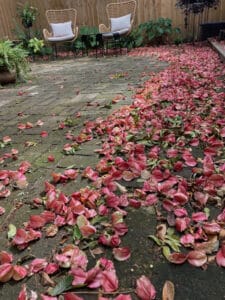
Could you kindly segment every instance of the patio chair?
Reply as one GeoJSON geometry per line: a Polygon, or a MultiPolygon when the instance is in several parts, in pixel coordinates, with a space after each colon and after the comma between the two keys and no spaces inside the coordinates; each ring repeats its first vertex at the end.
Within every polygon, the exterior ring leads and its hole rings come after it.
{"type": "Polygon", "coordinates": [[[57,44],[68,42],[72,43],[77,39],[78,35],[78,27],[76,26],[77,16],[77,10],[73,8],[68,8],[70,9],[54,10],[47,10],[46,13],[46,17],[50,30],[50,32],[47,28],[43,29],[43,34],[45,41],[52,45],[54,49],[56,58],[57,56],[57,44]]]}
{"type": "Polygon", "coordinates": [[[113,40],[111,41],[118,42],[119,42],[120,48],[121,51],[121,37],[125,37],[129,35],[131,31],[133,26],[136,9],[137,3],[136,5],[136,0],[128,0],[118,3],[110,3],[106,5],[106,12],[108,20],[108,27],[104,24],[99,24],[99,31],[102,35],[103,42],[104,41],[106,41],[107,47],[108,50],[108,41],[113,40]]]}

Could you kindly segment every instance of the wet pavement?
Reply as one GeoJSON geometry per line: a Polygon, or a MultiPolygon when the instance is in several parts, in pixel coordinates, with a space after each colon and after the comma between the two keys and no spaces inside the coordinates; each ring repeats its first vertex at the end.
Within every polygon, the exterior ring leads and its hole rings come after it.
{"type": "MultiPolygon", "coordinates": [[[[74,166],[81,170],[88,166],[93,166],[99,161],[98,156],[93,150],[97,148],[100,142],[97,138],[89,142],[84,143],[74,155],[65,155],[62,150],[64,146],[68,141],[65,136],[65,129],[59,129],[61,122],[73,122],[71,130],[74,135],[78,134],[86,121],[94,120],[99,117],[103,118],[110,114],[121,106],[131,104],[133,95],[153,73],[165,69],[168,63],[158,61],[153,57],[131,57],[124,55],[97,58],[87,57],[71,59],[60,59],[56,61],[32,63],[30,77],[27,83],[15,86],[7,86],[0,90],[0,138],[9,135],[12,139],[12,143],[1,150],[1,154],[8,152],[13,148],[19,151],[17,160],[6,159],[0,169],[16,170],[22,161],[26,160],[31,163],[31,171],[26,174],[29,185],[23,190],[12,188],[10,197],[1,200],[0,204],[7,211],[0,218],[0,228],[1,232],[0,245],[0,250],[7,250],[9,245],[7,237],[8,225],[13,224],[18,228],[26,222],[31,214],[38,214],[41,210],[32,206],[32,199],[41,196],[44,190],[44,182],[50,178],[52,172],[61,172],[70,166],[74,166]],[[17,125],[33,123],[33,128],[19,130],[17,125]],[[54,156],[55,162],[48,162],[48,155],[54,156]],[[121,96],[121,100],[112,105],[113,99],[121,96]],[[43,131],[47,131],[47,137],[43,137],[43,131]],[[39,120],[43,122],[42,126],[37,125],[39,120]],[[78,116],[74,122],[74,116],[78,116]]],[[[131,209],[126,219],[129,230],[123,240],[124,244],[131,248],[132,254],[130,260],[123,262],[115,262],[121,287],[128,290],[133,287],[136,279],[144,274],[150,277],[157,290],[157,299],[161,299],[162,286],[166,280],[171,280],[175,286],[175,300],[220,300],[225,299],[225,289],[224,285],[225,275],[224,270],[213,265],[204,270],[195,268],[189,265],[175,266],[165,261],[160,251],[147,236],[155,233],[156,220],[154,211],[144,208],[139,210],[131,209]]],[[[53,251],[62,240],[64,232],[60,232],[54,239],[42,239],[34,243],[28,248],[21,252],[10,248],[17,260],[30,255],[37,257],[51,257],[53,251]]],[[[16,300],[22,284],[26,282],[29,289],[41,291],[46,290],[40,283],[40,277],[37,273],[31,278],[18,283],[9,282],[0,286],[0,299],[16,300]]],[[[59,187],[68,195],[89,183],[83,179],[79,178],[75,181],[59,187]]],[[[86,299],[97,299],[95,295],[81,295],[86,299]]]]}

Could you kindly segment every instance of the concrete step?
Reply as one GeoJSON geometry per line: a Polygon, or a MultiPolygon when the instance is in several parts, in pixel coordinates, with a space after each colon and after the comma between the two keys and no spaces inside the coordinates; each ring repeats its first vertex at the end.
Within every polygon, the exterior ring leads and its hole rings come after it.
{"type": "Polygon", "coordinates": [[[223,41],[219,41],[214,38],[209,38],[208,41],[211,45],[214,50],[217,51],[222,61],[225,62],[225,42],[223,41]]]}

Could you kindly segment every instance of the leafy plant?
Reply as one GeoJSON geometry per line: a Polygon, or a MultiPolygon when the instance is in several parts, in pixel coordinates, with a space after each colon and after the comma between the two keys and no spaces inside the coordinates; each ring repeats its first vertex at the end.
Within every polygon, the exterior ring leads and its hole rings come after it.
{"type": "Polygon", "coordinates": [[[23,49],[21,45],[14,45],[11,41],[7,40],[3,41],[0,41],[0,69],[2,69],[11,71],[15,71],[17,79],[23,79],[26,74],[28,70],[28,63],[27,59],[28,53],[27,51],[23,49]]]}
{"type": "Polygon", "coordinates": [[[122,39],[122,47],[128,47],[126,48],[130,49],[137,47],[140,47],[143,43],[143,38],[140,27],[139,27],[132,29],[131,33],[126,37],[122,39]]]}
{"type": "Polygon", "coordinates": [[[32,27],[33,24],[36,19],[38,12],[37,8],[32,6],[27,2],[28,3],[25,3],[24,7],[20,8],[18,8],[18,16],[21,18],[22,24],[25,28],[29,28],[32,27]]]}
{"type": "Polygon", "coordinates": [[[13,31],[18,40],[20,41],[24,49],[26,49],[28,53],[32,55],[36,54],[41,55],[48,55],[52,54],[52,47],[45,45],[41,37],[41,34],[39,30],[31,30],[30,27],[28,31],[20,27],[19,23],[15,23],[15,27],[13,31]]]}
{"type": "Polygon", "coordinates": [[[89,49],[95,47],[96,43],[96,36],[95,36],[98,32],[98,28],[96,27],[81,26],[79,30],[79,35],[74,44],[74,47],[77,49],[84,49],[82,50],[89,49]]]}
{"type": "Polygon", "coordinates": [[[28,49],[30,50],[31,54],[35,54],[42,53],[42,50],[44,46],[44,41],[41,39],[39,39],[35,37],[31,39],[30,39],[28,43],[28,49]]]}
{"type": "Polygon", "coordinates": [[[151,20],[147,22],[143,23],[139,25],[139,29],[143,40],[142,41],[142,45],[154,44],[158,45],[159,44],[164,44],[170,42],[172,39],[172,41],[180,35],[180,29],[176,27],[175,29],[172,25],[172,20],[168,18],[159,18],[156,20],[151,20]]]}
{"type": "Polygon", "coordinates": [[[200,13],[206,8],[215,8],[219,5],[220,1],[221,0],[197,0],[199,1],[193,0],[178,0],[176,4],[176,6],[184,10],[185,12],[200,13]]]}

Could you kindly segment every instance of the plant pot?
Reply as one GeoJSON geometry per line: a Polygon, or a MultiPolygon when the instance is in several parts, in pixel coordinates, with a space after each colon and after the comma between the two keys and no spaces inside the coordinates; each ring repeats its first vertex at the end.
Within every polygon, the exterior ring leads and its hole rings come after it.
{"type": "Polygon", "coordinates": [[[16,81],[16,76],[15,72],[11,72],[5,68],[0,68],[0,84],[3,85],[13,83],[17,82],[16,81]]]}
{"type": "Polygon", "coordinates": [[[28,20],[22,20],[22,24],[25,28],[29,29],[28,28],[32,27],[33,23],[32,21],[28,20]]]}

